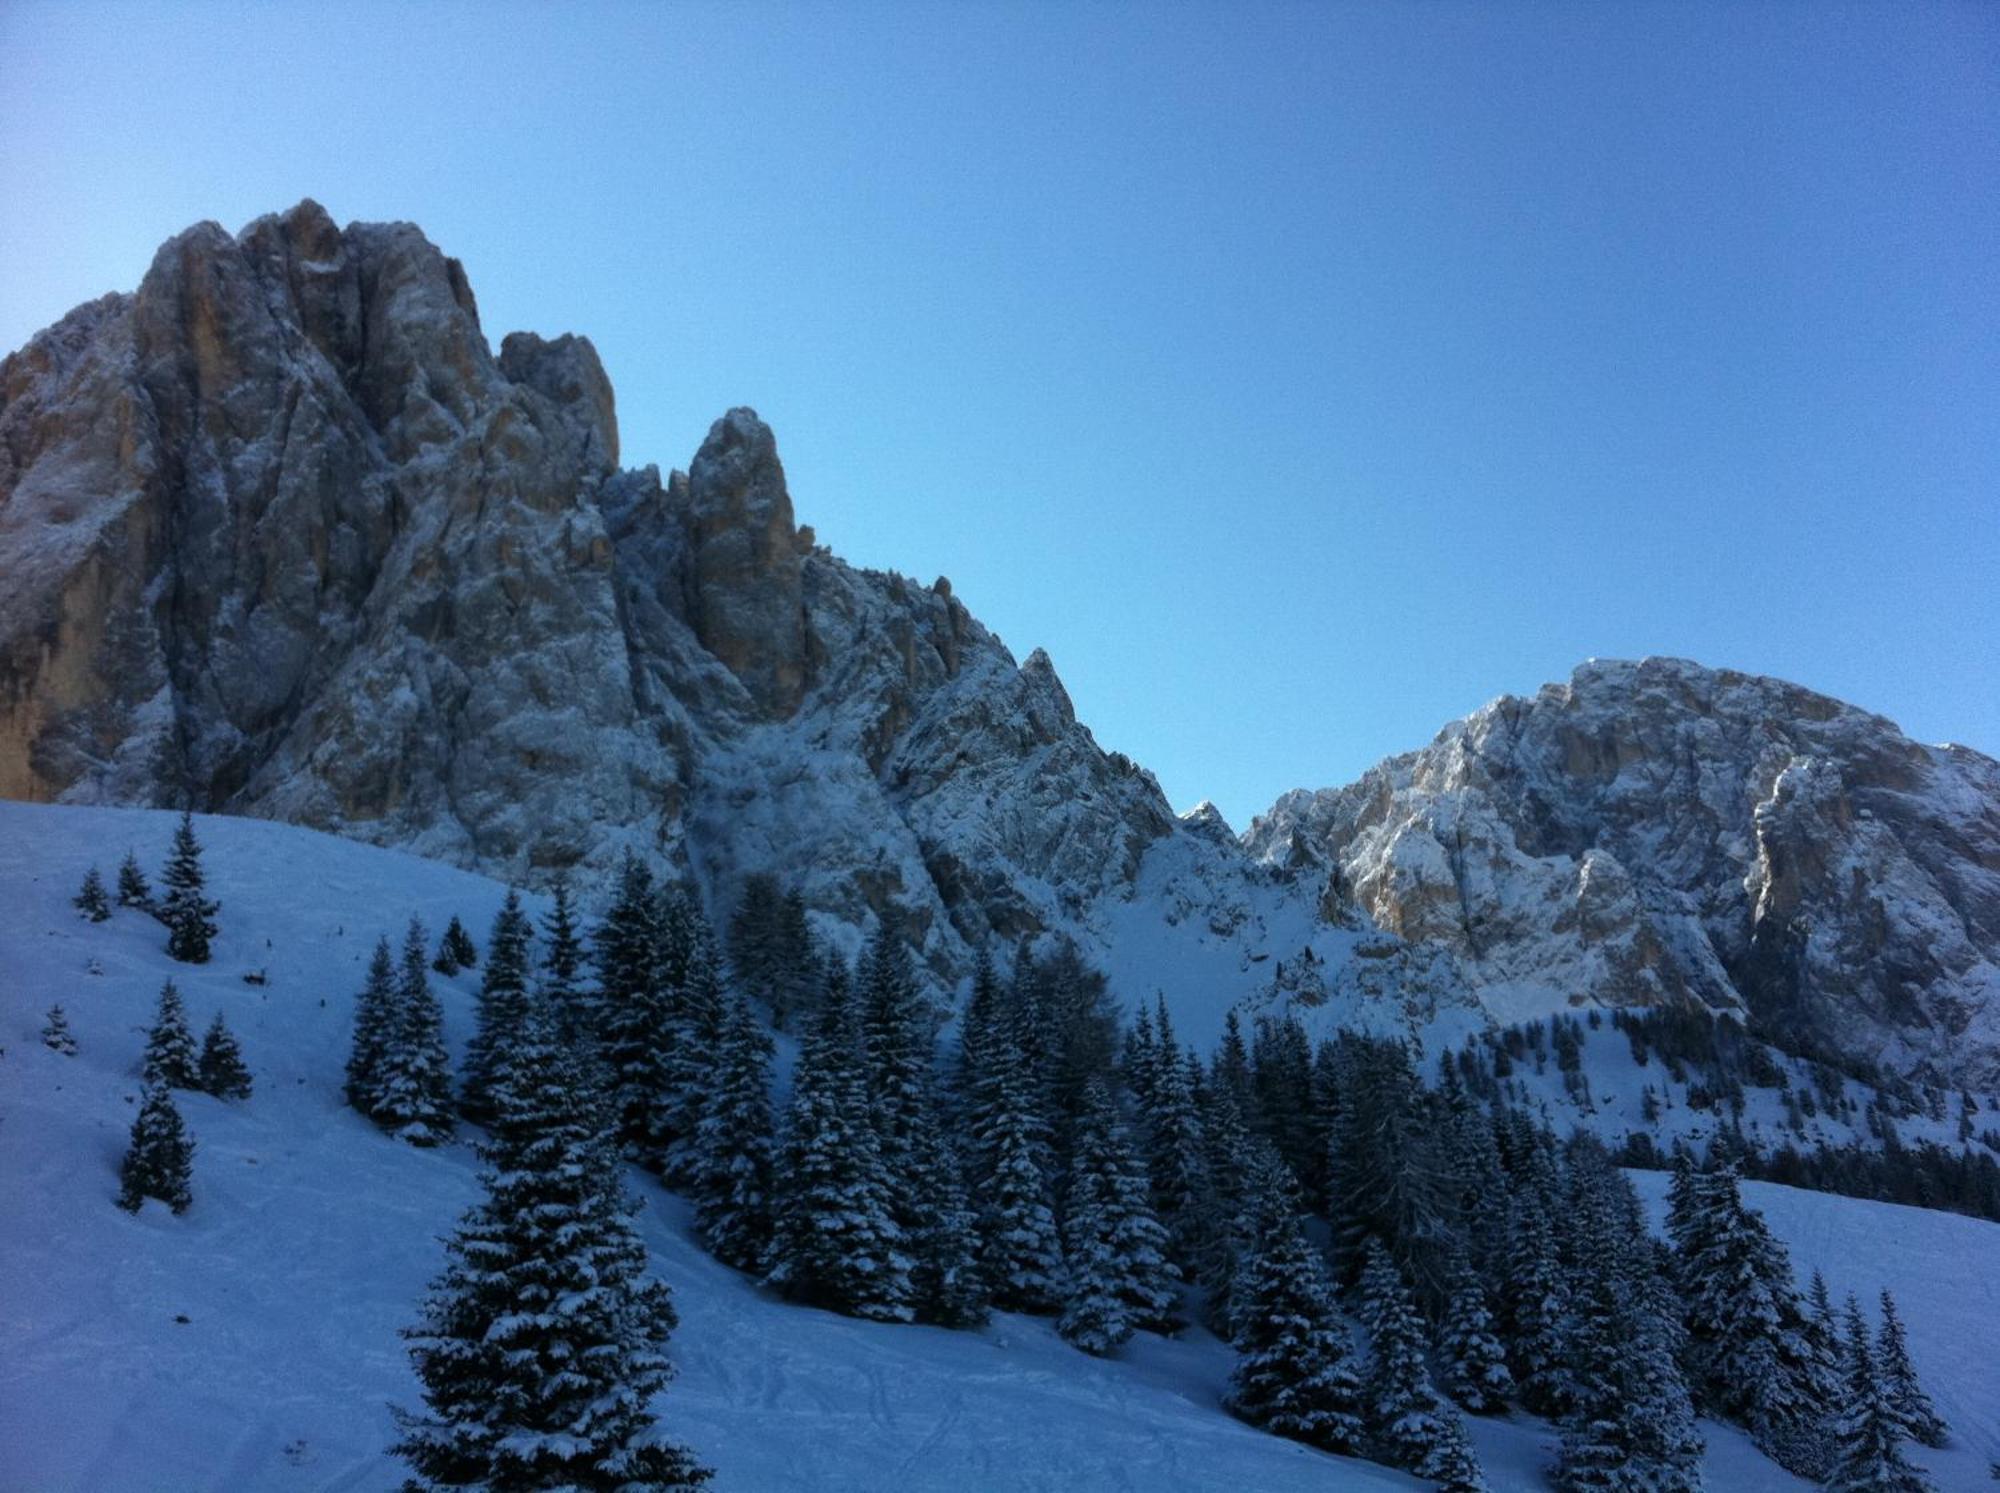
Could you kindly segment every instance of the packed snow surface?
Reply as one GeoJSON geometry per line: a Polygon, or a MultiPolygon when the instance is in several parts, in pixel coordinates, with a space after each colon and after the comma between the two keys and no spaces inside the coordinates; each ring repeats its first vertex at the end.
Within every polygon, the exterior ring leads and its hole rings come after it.
{"type": "MultiPolygon", "coordinates": [[[[82,921],[69,901],[92,862],[109,878],[129,846],[151,873],[163,862],[174,816],[157,812],[0,804],[0,1229],[0,1493],[393,1489],[407,1470],[383,1452],[395,1432],[389,1406],[418,1403],[400,1332],[441,1261],[440,1239],[479,1190],[468,1142],[424,1153],[384,1138],[339,1101],[352,1001],[374,940],[418,913],[435,933],[456,913],[480,941],[505,891],[498,883],[416,858],[260,820],[197,820],[222,931],[209,966],[173,965],[151,917],[122,908],[104,925],[82,921]],[[178,981],[197,1033],[219,1009],[240,1038],[258,1087],[247,1103],[177,1094],[197,1146],[192,1210],[178,1219],[154,1202],[132,1218],[111,1203],[136,1096],[142,1039],[161,982],[178,981]],[[60,1000],[81,1048],[66,1058],[38,1040],[45,1011],[60,1000]]],[[[683,1323],[669,1348],[682,1373],[659,1404],[663,1430],[715,1468],[718,1490],[1414,1488],[1408,1477],[1282,1442],[1234,1421],[1218,1407],[1232,1355],[1198,1330],[1175,1342],[1143,1335],[1117,1360],[1097,1362],[1062,1344],[1046,1321],[1003,1315],[977,1334],[864,1324],[783,1303],[698,1250],[678,1201],[635,1175],[653,1267],[674,1288],[683,1323]]],[[[1963,1218],[1754,1186],[1747,1193],[1793,1247],[1802,1272],[1821,1266],[1837,1291],[1896,1290],[1919,1364],[1959,1436],[1951,1450],[1917,1453],[1946,1489],[1979,1487],[2000,1439],[1990,1351],[2000,1324],[2000,1228],[1963,1218]]],[[[1495,1489],[1539,1488],[1556,1437],[1545,1424],[1519,1417],[1470,1426],[1495,1489]]],[[[1733,1430],[1705,1423],[1712,1490],[1794,1487],[1733,1430]]],[[[467,1036],[476,974],[438,981],[454,1046],[467,1036]]]]}

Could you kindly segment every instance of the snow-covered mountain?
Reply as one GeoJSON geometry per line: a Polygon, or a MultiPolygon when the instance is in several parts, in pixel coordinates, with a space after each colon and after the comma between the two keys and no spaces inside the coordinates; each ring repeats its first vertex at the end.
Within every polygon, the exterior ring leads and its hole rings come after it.
{"type": "MultiPolygon", "coordinates": [[[[220,927],[210,965],[175,964],[152,917],[126,908],[91,924],[69,906],[84,871],[133,850],[148,868],[164,857],[177,816],[140,810],[0,804],[0,1190],[15,1226],[0,1232],[0,1488],[56,1493],[93,1489],[383,1491],[401,1484],[390,1405],[415,1406],[420,1389],[399,1336],[444,1257],[441,1237],[479,1190],[469,1138],[429,1151],[394,1142],[341,1102],[352,1007],[373,941],[417,912],[435,929],[457,915],[482,937],[505,892],[498,882],[437,863],[288,826],[235,817],[196,820],[220,927]],[[239,1038],[256,1086],[247,1102],[178,1094],[195,1142],[193,1207],[181,1218],[152,1203],[134,1217],[112,1205],[155,996],[171,975],[198,1027],[220,1011],[239,1038]],[[38,1039],[45,1009],[60,999],[80,1050],[66,1057],[38,1039]]],[[[978,1332],[864,1322],[786,1303],[702,1252],[681,1201],[634,1171],[651,1271],[673,1287],[682,1323],[668,1347],[680,1375],[657,1404],[662,1430],[715,1469],[717,1489],[934,1490],[1159,1489],[1419,1489],[1415,1478],[1261,1433],[1220,1409],[1233,1354],[1198,1326],[1171,1340],[1142,1333],[1112,1360],[1092,1359],[1060,1340],[1050,1320],[1003,1314],[978,1332]]],[[[1801,1274],[1823,1269],[1835,1293],[1895,1291],[1915,1355],[1955,1434],[1949,1448],[1911,1450],[1944,1490],[1979,1488],[2000,1440],[1989,1362],[2000,1311],[2000,1226],[1973,1219],[1751,1183],[1744,1191],[1790,1248],[1801,1274]]],[[[1543,1489],[1557,1438],[1550,1424],[1518,1412],[1467,1422],[1495,1493],[1543,1489]]],[[[1802,1489],[1733,1426],[1703,1421],[1710,1493],[1802,1489]]],[[[477,973],[436,980],[454,1053],[471,1031],[477,973]]],[[[1637,1176],[1657,1222],[1665,1175],[1637,1176]]]]}
{"type": "Polygon", "coordinates": [[[1265,863],[1317,867],[1331,901],[1351,899],[1384,929],[1445,952],[1490,1011],[1527,1015],[1566,1001],[1645,1005],[1684,999],[1745,1012],[1787,1045],[1871,1058],[1888,1068],[1991,1089],[2000,1070],[2000,763],[1965,748],[1920,746],[1885,719],[1782,682],[1662,658],[1637,663],[1591,662],[1531,699],[1503,698],[1444,730],[1428,748],[1385,762],[1345,789],[1287,794],[1244,837],[1265,863]]]}
{"type": "Polygon", "coordinates": [[[772,432],[747,409],[718,419],[684,473],[621,468],[613,392],[587,340],[514,333],[490,350],[465,273],[409,224],[338,226],[311,201],[232,234],[203,223],[165,244],[138,291],[82,306],[0,366],[0,798],[163,806],[284,819],[534,884],[561,866],[599,872],[629,847],[691,877],[720,917],[752,873],[772,871],[804,895],[820,933],[851,950],[879,916],[899,920],[943,985],[964,977],[976,944],[1072,935],[1129,1002],[1165,992],[1191,1038],[1207,1040],[1231,1005],[1288,1003],[1321,1024],[1463,1026],[1588,1003],[1700,1002],[1750,1010],[1797,1041],[1982,1084],[2000,1072],[2000,767],[1971,751],[1917,747],[1886,722],[1786,685],[1667,663],[1587,666],[1568,689],[1495,705],[1347,790],[1287,796],[1240,841],[1210,808],[1177,818],[1145,769],[1097,745],[1042,651],[1018,661],[949,588],[845,565],[798,524],[772,432]]]}

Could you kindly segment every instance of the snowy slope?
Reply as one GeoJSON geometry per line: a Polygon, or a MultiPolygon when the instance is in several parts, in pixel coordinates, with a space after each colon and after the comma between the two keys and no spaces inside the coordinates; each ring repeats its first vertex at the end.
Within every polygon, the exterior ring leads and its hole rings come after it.
{"type": "MultiPolygon", "coordinates": [[[[173,820],[160,812],[0,805],[0,1194],[11,1204],[0,1233],[0,1493],[76,1490],[387,1490],[402,1472],[381,1450],[394,1433],[388,1405],[416,1401],[399,1333],[440,1259],[438,1241],[477,1190],[468,1146],[421,1153],[383,1139],[337,1100],[351,998],[373,940],[417,910],[434,929],[456,912],[480,939],[504,891],[498,884],[434,863],[260,820],[198,820],[222,914],[215,962],[199,970],[170,964],[152,920],[122,909],[104,926],[81,922],[67,902],[90,862],[110,871],[129,844],[150,868],[162,861],[173,820]],[[259,1088],[243,1105],[179,1095],[197,1144],[194,1208],[178,1220],[153,1203],[134,1219],[111,1206],[152,1000],[167,974],[179,980],[197,1027],[220,1008],[240,1036],[259,1088]],[[82,1052],[64,1059],[36,1040],[45,1008],[65,1003],[82,1052]],[[261,989],[239,978],[252,967],[269,970],[261,989]]],[[[707,1258],[689,1241],[680,1204],[641,1179],[644,1235],[684,1317],[671,1349],[683,1373],[661,1403],[665,1429],[716,1467],[718,1489],[1205,1489],[1412,1488],[1409,1478],[1264,1437],[1217,1408],[1231,1355],[1199,1332],[1175,1343],[1143,1336],[1121,1360],[1100,1364],[1059,1343],[1047,1322],[1004,1316],[980,1334],[874,1326],[782,1304],[707,1258]]],[[[1755,1199],[1840,1290],[1887,1281],[1903,1301],[1920,1364],[1973,1447],[1931,1459],[1946,1487],[1970,1487],[1977,1456],[2000,1450],[1979,1372],[2000,1317],[2000,1227],[1764,1188],[1755,1199]]],[[[1534,1488],[1553,1434],[1528,1419],[1471,1426],[1496,1488],[1534,1488]]],[[[1792,1486],[1735,1433],[1708,1425],[1712,1489],[1792,1486]]],[[[466,1035],[472,979],[439,982],[454,1044],[466,1035]]]]}

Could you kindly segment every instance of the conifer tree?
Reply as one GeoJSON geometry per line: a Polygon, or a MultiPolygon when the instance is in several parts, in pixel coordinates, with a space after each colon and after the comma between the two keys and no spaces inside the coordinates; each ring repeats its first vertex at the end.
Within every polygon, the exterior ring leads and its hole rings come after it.
{"type": "Polygon", "coordinates": [[[551,888],[551,908],[542,921],[542,958],[539,996],[555,1020],[559,1037],[567,1046],[584,1047],[595,1042],[595,1023],[588,992],[583,988],[582,975],[587,955],[575,915],[568,876],[558,875],[551,888]]]}
{"type": "Polygon", "coordinates": [[[1100,1355],[1116,1350],[1139,1327],[1169,1328],[1176,1324],[1177,1275],[1166,1256],[1167,1236],[1149,1209],[1146,1178],[1133,1157],[1103,1081],[1095,1080],[1085,1091],[1068,1191],[1063,1231],[1066,1271],[1063,1306],[1057,1329],[1064,1338],[1089,1353],[1100,1355]]]}
{"type": "Polygon", "coordinates": [[[1524,1184],[1510,1202],[1504,1305],[1509,1363],[1523,1406],[1537,1414],[1555,1418],[1567,1412],[1573,1395],[1567,1355],[1566,1325],[1570,1304],[1568,1285],[1559,1260],[1548,1212],[1534,1189],[1524,1184]]]}
{"type": "Polygon", "coordinates": [[[421,1488],[564,1489],[605,1493],[700,1486],[709,1476],[686,1449],[654,1439],[652,1401],[673,1375],[663,1351],[676,1319],[667,1287],[647,1275],[647,1254],[629,1220],[634,1207],[621,1183],[614,1141],[603,1131],[600,1100],[541,1012],[531,1012],[497,1065],[493,1141],[483,1150],[486,1197],[462,1219],[417,1326],[407,1331],[427,1413],[398,1412],[403,1435],[394,1450],[418,1471],[421,1488]]]}
{"type": "Polygon", "coordinates": [[[719,965],[709,925],[688,894],[674,888],[660,926],[675,933],[675,947],[669,964],[661,971],[661,990],[669,1024],[663,1036],[665,1048],[659,1059],[661,1089],[655,1107],[648,1154],[652,1163],[672,1185],[688,1185],[696,1162],[696,1134],[718,1059],[726,1012],[719,965]]]}
{"type": "Polygon", "coordinates": [[[741,995],[729,998],[719,1051],[712,1071],[709,1099],[697,1124],[690,1183],[694,1201],[696,1227],[713,1255],[745,1272],[761,1270],[767,1261],[772,1226],[773,1123],[769,1096],[771,1043],[741,995]]]}
{"type": "Polygon", "coordinates": [[[166,1086],[149,1082],[131,1130],[130,1144],[121,1167],[121,1189],[117,1199],[118,1206],[133,1214],[139,1211],[145,1198],[150,1197],[164,1201],[175,1215],[184,1213],[191,1204],[191,1167],[194,1145],[166,1086]]]}
{"type": "Polygon", "coordinates": [[[134,852],[128,849],[117,873],[116,898],[119,905],[140,910],[150,911],[152,907],[151,889],[134,852]]]}
{"type": "Polygon", "coordinates": [[[442,1012],[427,979],[426,934],[421,922],[413,916],[407,932],[395,991],[393,1019],[379,1064],[372,1117],[387,1131],[421,1148],[436,1145],[449,1138],[454,1128],[451,1098],[451,1071],[442,1039],[442,1012]]]}
{"type": "Polygon", "coordinates": [[[1875,1362],[1881,1382],[1906,1437],[1932,1448],[1945,1446],[1950,1432],[1917,1377],[1908,1349],[1904,1329],[1891,1292],[1885,1289],[1880,1294],[1881,1325],[1875,1362]]]}
{"type": "Polygon", "coordinates": [[[1424,1329],[1414,1299],[1386,1250],[1375,1240],[1365,1246],[1359,1291],[1371,1337],[1369,1362],[1363,1385],[1369,1436],[1382,1459],[1451,1490],[1481,1490],[1485,1485],[1459,1417],[1433,1386],[1424,1359],[1424,1329]]]}
{"type": "Polygon", "coordinates": [[[891,1209],[891,1194],[868,1113],[857,1031],[845,974],[836,961],[829,971],[816,1020],[798,1059],[777,1170],[769,1281],[792,1299],[868,1318],[901,1322],[913,1316],[910,1256],[891,1209]]]}
{"type": "Polygon", "coordinates": [[[1260,1165],[1237,1102],[1227,1084],[1211,1083],[1202,1094],[1200,1113],[1204,1166],[1197,1230],[1200,1244],[1191,1279],[1205,1291],[1204,1319],[1218,1335],[1229,1338],[1234,1284],[1256,1231],[1251,1186],[1260,1165]]]}
{"type": "MultiPolygon", "coordinates": [[[[491,1090],[506,1050],[517,1038],[531,1006],[528,984],[532,928],[515,889],[510,888],[494,922],[478,999],[476,1028],[466,1050],[460,1103],[467,1117],[481,1123],[491,1118],[495,1100],[491,1090]]],[[[449,935],[441,943],[441,951],[453,952],[449,935]]]]}
{"type": "Polygon", "coordinates": [[[1491,1414],[1503,1411],[1514,1386],[1480,1278],[1463,1252],[1454,1252],[1448,1271],[1446,1309],[1437,1338],[1444,1388],[1463,1409],[1474,1414],[1491,1414]]]}
{"type": "Polygon", "coordinates": [[[253,1086],[252,1077],[243,1060],[239,1043],[227,1028],[222,1013],[218,1011],[206,1031],[197,1064],[198,1087],[210,1094],[223,1099],[249,1099],[253,1086]]]}
{"type": "Polygon", "coordinates": [[[89,869],[78,893],[73,899],[73,905],[88,920],[94,922],[107,921],[111,915],[110,904],[104,884],[97,867],[93,865],[89,869]]]}
{"type": "Polygon", "coordinates": [[[167,953],[179,962],[205,964],[210,956],[210,941],[218,931],[212,919],[219,905],[205,896],[205,882],[200,859],[202,850],[193,832],[191,812],[185,812],[175,833],[168,862],[161,879],[165,889],[158,913],[168,930],[167,953]]]}
{"type": "Polygon", "coordinates": [[[909,1238],[914,1306],[919,1319],[947,1327],[966,1328],[982,1324],[989,1314],[990,1298],[980,1263],[980,1238],[975,1215],[964,1187],[962,1162],[939,1124],[930,1124],[920,1131],[914,1153],[914,1192],[919,1204],[919,1220],[909,1238]]]}
{"type": "Polygon", "coordinates": [[[362,990],[356,998],[352,1045],[347,1065],[344,1092],[348,1103],[372,1118],[379,1103],[384,1059],[397,1030],[396,970],[388,939],[382,936],[375,946],[362,990]]]}
{"type": "MultiPolygon", "coordinates": [[[[1190,1072],[1191,1059],[1163,1041],[1151,1075],[1152,1098],[1145,1111],[1148,1167],[1155,1215],[1169,1233],[1171,1258],[1184,1275],[1194,1272],[1206,1245],[1201,1235],[1203,1193],[1207,1177],[1207,1161],[1199,1114],[1190,1072]]],[[[1155,1022],[1165,1038],[1171,1039],[1171,1025],[1162,1003],[1155,1022]]]]}
{"type": "Polygon", "coordinates": [[[437,954],[431,963],[434,970],[449,977],[463,970],[477,967],[478,961],[477,948],[459,918],[454,914],[440,940],[437,954]]]}
{"type": "Polygon", "coordinates": [[[1232,1373],[1225,1407],[1241,1418],[1275,1433],[1340,1454],[1356,1454],[1363,1443],[1362,1391],[1318,1253],[1303,1236],[1289,1202],[1268,1186],[1257,1204],[1257,1220],[1234,1291],[1239,1307],[1234,1343],[1240,1355],[1232,1373]]]}
{"type": "Polygon", "coordinates": [[[617,888],[595,936],[594,956],[597,972],[597,1032],[619,1138],[624,1145],[642,1151],[650,1145],[656,1129],[655,1118],[664,1088],[662,1039],[668,1023],[659,983],[655,899],[651,873],[629,850],[621,865],[617,888]]]}
{"type": "Polygon", "coordinates": [[[1049,1135],[1025,1071],[1027,1064],[1017,1056],[1003,1070],[989,1131],[978,1138],[993,1164],[980,1192],[981,1264],[994,1304],[1004,1309],[1036,1313],[1055,1312],[1061,1303],[1062,1269],[1060,1242],[1050,1200],[1051,1191],[1049,1135]]]}
{"type": "Polygon", "coordinates": [[[78,1050],[75,1038],[69,1026],[64,1008],[58,1003],[49,1008],[41,1034],[44,1045],[62,1055],[75,1056],[78,1050]]]}
{"type": "Polygon", "coordinates": [[[147,1084],[171,1088],[200,1089],[198,1051],[187,1018],[183,1002],[175,983],[170,978],[161,988],[153,1024],[149,1030],[141,1074],[147,1084]]]}
{"type": "Polygon", "coordinates": [[[1846,1369],[1836,1427],[1832,1474],[1825,1486],[1834,1493],[1931,1493],[1932,1482],[1906,1459],[1902,1449],[1903,1426],[1879,1371],[1858,1302],[1850,1295],[1847,1305],[1846,1369]]]}

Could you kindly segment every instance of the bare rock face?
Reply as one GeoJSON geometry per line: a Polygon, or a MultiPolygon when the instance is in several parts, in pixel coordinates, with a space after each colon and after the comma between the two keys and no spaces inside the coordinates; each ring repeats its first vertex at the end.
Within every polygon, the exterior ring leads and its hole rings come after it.
{"type": "Polygon", "coordinates": [[[774,869],[805,890],[828,935],[852,943],[881,915],[899,920],[942,975],[968,967],[968,941],[1078,928],[1129,886],[1147,846],[1176,828],[1152,778],[1092,742],[1042,654],[1022,666],[940,585],[850,569],[797,528],[773,433],[747,408],[717,420],[686,474],[620,470],[614,395],[588,340],[514,333],[491,354],[465,274],[410,225],[336,225],[310,201],[234,235],[204,223],[165,244],[138,292],[82,306],[0,367],[0,794],[26,799],[174,804],[289,819],[527,879],[558,866],[604,867],[628,847],[699,881],[724,911],[745,875],[774,869]]]}
{"type": "Polygon", "coordinates": [[[1638,663],[1593,662],[1530,700],[1505,698],[1444,731],[1428,749],[1386,762],[1346,789],[1287,795],[1245,835],[1248,848],[1267,863],[1313,861],[1384,930],[1449,951],[1489,1009],[1501,1014],[1562,1003],[1650,1004],[1686,1000],[1741,1011],[1783,1037],[1950,1081],[1990,1085],[2000,1073],[2000,765],[1970,750],[1919,746],[1884,719],[1781,682],[1657,658],[1638,663]]]}

